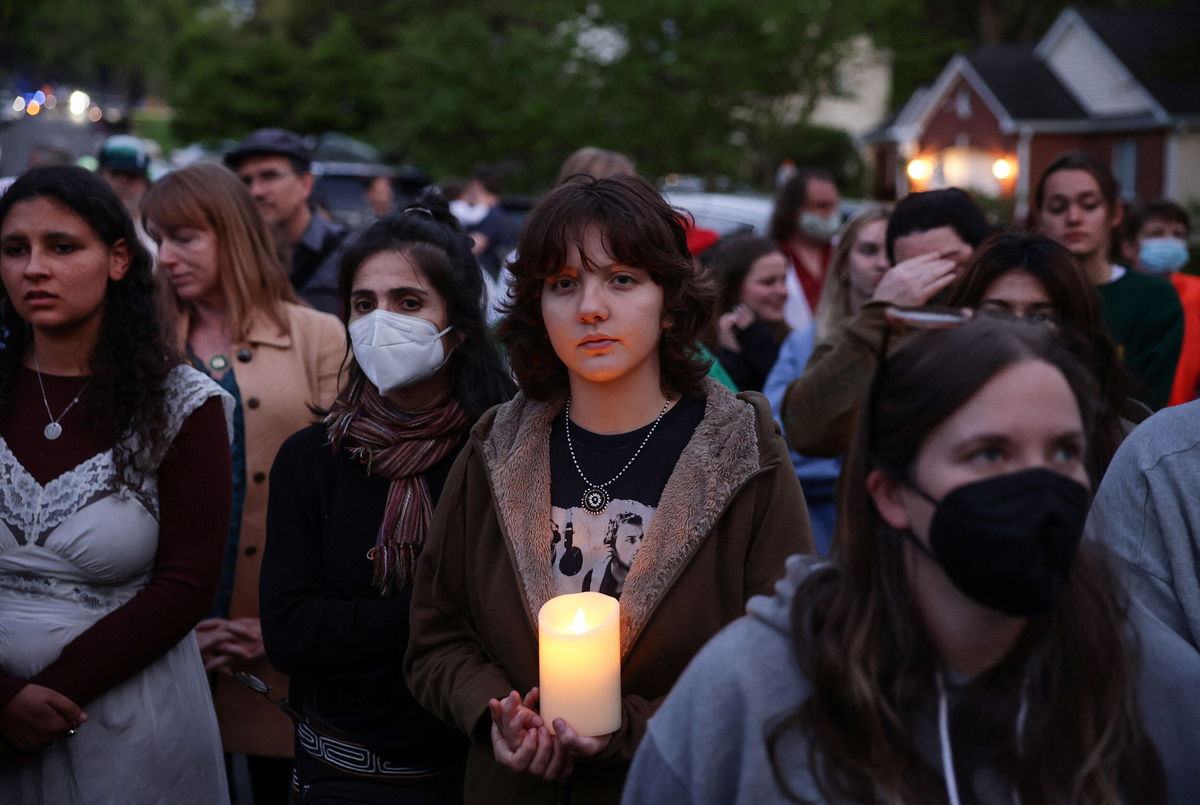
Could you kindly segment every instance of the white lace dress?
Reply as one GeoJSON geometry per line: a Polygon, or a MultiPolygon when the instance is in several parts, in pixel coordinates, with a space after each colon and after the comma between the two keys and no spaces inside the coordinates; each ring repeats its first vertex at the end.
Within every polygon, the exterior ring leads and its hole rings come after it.
{"type": "MultiPolygon", "coordinates": [[[[137,489],[107,490],[114,471],[112,451],[100,453],[43,486],[20,464],[5,441],[0,438],[0,664],[10,675],[29,678],[55,660],[70,641],[134,596],[148,582],[156,556],[159,529],[157,477],[146,477],[137,489]]],[[[141,672],[82,706],[89,718],[75,736],[61,740],[17,766],[0,767],[0,802],[4,805],[142,803],[214,805],[228,801],[220,739],[209,690],[193,632],[141,672]]],[[[184,420],[210,397],[225,394],[209,378],[189,367],[174,368],[168,378],[169,440],[173,440],[184,420]]]]}

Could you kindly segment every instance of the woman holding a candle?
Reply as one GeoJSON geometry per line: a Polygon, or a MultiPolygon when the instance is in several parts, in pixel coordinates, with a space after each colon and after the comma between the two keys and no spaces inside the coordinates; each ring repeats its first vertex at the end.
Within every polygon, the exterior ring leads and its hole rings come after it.
{"type": "Polygon", "coordinates": [[[272,469],[267,544],[261,580],[263,636],[270,660],[291,677],[290,701],[304,718],[298,725],[295,777],[301,801],[454,803],[462,800],[463,738],[419,706],[403,683],[401,663],[407,639],[412,575],[432,509],[471,424],[490,406],[511,397],[512,382],[485,328],[482,310],[483,284],[467,238],[457,231],[444,200],[426,199],[404,212],[376,222],[355,240],[341,260],[339,283],[353,352],[343,388],[323,422],[302,429],[285,442],[272,469]]]}
{"type": "MultiPolygon", "coordinates": [[[[649,717],[693,655],[718,629],[741,614],[748,596],[769,591],[789,553],[812,550],[802,493],[764,399],[755,393],[736,396],[704,377],[708,368],[693,348],[708,323],[714,291],[694,270],[679,217],[644,178],[623,176],[563,185],[548,194],[527,219],[513,267],[512,299],[501,331],[522,393],[481,420],[446,483],[415,582],[407,676],[418,700],[469,736],[466,801],[552,802],[565,794],[574,802],[614,802],[649,717]],[[554,597],[579,593],[619,598],[618,644],[604,663],[621,680],[615,731],[584,736],[563,718],[546,723],[537,712],[539,669],[538,612],[554,597]]],[[[542,630],[588,632],[606,617],[581,606],[583,618],[550,624],[543,615],[542,630]]],[[[594,689],[599,660],[579,665],[580,685],[552,692],[562,701],[594,689]]],[[[581,640],[572,652],[590,651],[590,643],[581,640]]]]}
{"type": "Polygon", "coordinates": [[[1028,803],[1190,803],[1200,782],[1194,759],[1200,751],[1200,704],[1188,693],[1200,683],[1200,657],[1168,629],[1129,605],[1098,544],[1080,541],[1090,500],[1086,436],[1096,397],[1093,380],[1049,325],[982,316],[957,328],[920,332],[880,365],[847,461],[838,554],[832,563],[793,559],[774,597],[752,601],[749,615],[728,628],[701,652],[650,724],[628,781],[624,803],[927,802],[1028,803]]]}

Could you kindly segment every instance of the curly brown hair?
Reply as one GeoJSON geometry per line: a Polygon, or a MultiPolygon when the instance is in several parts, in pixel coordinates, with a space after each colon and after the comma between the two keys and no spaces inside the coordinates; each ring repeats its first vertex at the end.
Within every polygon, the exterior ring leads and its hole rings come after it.
{"type": "Polygon", "coordinates": [[[689,394],[698,392],[711,363],[700,352],[699,344],[711,326],[717,292],[711,280],[696,267],[687,249],[683,214],[669,206],[649,181],[634,174],[564,184],[550,192],[532,210],[520,235],[515,262],[511,264],[510,298],[505,305],[505,316],[498,328],[498,337],[509,351],[511,365],[522,390],[532,399],[544,400],[567,392],[568,370],[553,350],[542,315],[541,300],[547,278],[559,271],[582,248],[587,232],[594,226],[602,232],[606,249],[619,264],[644,269],[663,290],[663,316],[667,324],[658,345],[663,393],[689,394]]]}

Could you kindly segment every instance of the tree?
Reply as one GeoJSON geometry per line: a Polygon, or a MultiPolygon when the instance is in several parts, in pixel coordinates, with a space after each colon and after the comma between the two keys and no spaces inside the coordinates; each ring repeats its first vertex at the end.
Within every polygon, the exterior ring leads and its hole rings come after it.
{"type": "Polygon", "coordinates": [[[629,153],[648,176],[675,170],[750,179],[763,159],[747,157],[747,150],[770,139],[759,132],[805,123],[817,98],[832,87],[844,45],[857,29],[854,15],[829,0],[765,0],[753,6],[722,0],[665,0],[652,4],[631,0],[611,0],[579,14],[572,4],[550,2],[489,6],[488,14],[439,10],[435,3],[415,4],[410,20],[397,29],[396,58],[381,68],[385,95],[396,102],[384,108],[374,139],[386,148],[402,149],[430,171],[462,173],[477,160],[508,163],[519,187],[545,187],[568,152],[588,143],[629,153]]]}
{"type": "Polygon", "coordinates": [[[120,93],[132,104],[148,89],[162,89],[167,81],[166,63],[177,32],[213,0],[156,0],[150,4],[139,0],[106,0],[102,4],[86,0],[56,0],[52,2],[29,2],[25,0],[0,0],[0,70],[24,76],[36,82],[72,83],[120,93]]]}
{"type": "Polygon", "coordinates": [[[173,128],[181,139],[212,140],[219,137],[237,137],[259,127],[289,125],[303,84],[304,54],[283,36],[238,26],[227,15],[215,14],[194,20],[179,36],[172,57],[171,100],[176,112],[173,128]]]}

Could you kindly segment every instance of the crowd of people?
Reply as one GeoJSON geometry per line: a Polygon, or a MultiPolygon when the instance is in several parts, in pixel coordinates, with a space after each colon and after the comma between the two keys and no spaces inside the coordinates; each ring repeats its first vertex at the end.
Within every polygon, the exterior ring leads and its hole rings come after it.
{"type": "Polygon", "coordinates": [[[461,187],[430,187],[400,209],[372,184],[377,219],[355,232],[333,223],[312,204],[311,154],[295,132],[259,129],[217,162],[181,168],[151,182],[135,140],[111,138],[95,172],[68,166],[30,168],[0,196],[0,803],[611,803],[710,802],[1187,803],[1199,789],[1200,519],[1191,484],[1200,470],[1200,280],[1186,273],[1190,219],[1177,203],[1149,198],[1126,206],[1108,166],[1086,153],[1062,154],[1038,178],[1028,225],[997,228],[961,188],[922,191],[842,217],[832,174],[790,165],[764,231],[717,237],[671,206],[626,156],[591,147],[578,150],[518,228],[500,207],[498,176],[481,168],[461,187]],[[584,592],[619,600],[620,726],[599,736],[540,711],[538,611],[553,597],[584,592]]]}

